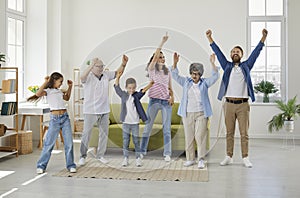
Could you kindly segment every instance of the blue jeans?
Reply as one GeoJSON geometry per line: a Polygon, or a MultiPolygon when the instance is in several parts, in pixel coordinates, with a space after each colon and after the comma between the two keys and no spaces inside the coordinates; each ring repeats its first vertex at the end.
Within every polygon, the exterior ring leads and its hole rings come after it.
{"type": "Polygon", "coordinates": [[[170,127],[171,129],[171,124],[172,106],[168,104],[167,100],[156,99],[154,98],[150,98],[147,110],[147,115],[148,121],[147,119],[146,124],[143,133],[141,143],[141,154],[146,155],[150,136],[154,122],[156,116],[159,110],[161,110],[162,116],[163,131],[164,141],[164,150],[163,154],[164,156],[169,155],[170,157],[172,152],[171,149],[171,132],[170,127]]]}
{"type": "Polygon", "coordinates": [[[128,158],[129,156],[128,152],[130,140],[130,131],[132,132],[132,136],[135,147],[135,154],[136,158],[140,157],[140,149],[139,132],[139,124],[129,124],[123,123],[122,127],[123,129],[123,156],[128,158]]]}
{"type": "Polygon", "coordinates": [[[64,140],[64,146],[66,162],[66,167],[69,171],[71,167],[72,168],[76,168],[76,164],[74,162],[73,143],[72,132],[70,122],[70,120],[67,112],[63,113],[65,114],[59,115],[54,115],[50,114],[50,121],[48,131],[46,134],[45,140],[43,145],[43,149],[40,158],[37,163],[37,168],[42,168],[40,169],[46,170],[47,165],[50,159],[52,151],[56,142],[60,129],[62,129],[62,133],[64,140]]]}

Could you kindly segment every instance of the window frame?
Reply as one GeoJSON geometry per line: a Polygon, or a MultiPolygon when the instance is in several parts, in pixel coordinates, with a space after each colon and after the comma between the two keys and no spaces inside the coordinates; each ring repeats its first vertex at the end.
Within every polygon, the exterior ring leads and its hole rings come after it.
{"type": "MultiPolygon", "coordinates": [[[[288,71],[287,52],[287,0],[282,0],[283,2],[283,15],[281,16],[276,15],[264,16],[249,16],[249,1],[251,1],[252,0],[248,0],[247,9],[247,51],[249,55],[251,52],[251,39],[251,23],[256,22],[262,22],[266,23],[271,22],[280,22],[281,24],[281,41],[280,39],[281,45],[280,44],[281,52],[281,61],[280,65],[281,71],[280,70],[281,85],[279,88],[281,93],[281,97],[279,98],[273,97],[275,96],[270,95],[270,103],[275,100],[279,99],[286,100],[288,93],[288,88],[287,75],[288,71]]],[[[266,51],[264,59],[265,59],[265,64],[267,60],[267,54],[268,52],[266,51]]],[[[267,71],[262,71],[260,72],[264,74],[265,78],[267,74],[267,71]]],[[[269,46],[268,45],[268,38],[267,38],[265,43],[265,47],[269,46]]],[[[262,103],[262,101],[257,101],[254,103],[262,103]]],[[[266,7],[265,5],[265,15],[266,13],[266,7]]],[[[257,94],[255,94],[255,95],[257,99],[257,94]]],[[[265,2],[266,4],[266,0],[264,0],[265,2]]]]}
{"type": "Polygon", "coordinates": [[[19,12],[19,11],[8,8],[8,0],[6,0],[6,50],[8,55],[8,45],[9,47],[8,40],[8,22],[9,18],[16,19],[14,20],[19,20],[23,22],[23,30],[22,41],[23,39],[22,48],[22,52],[23,54],[22,59],[22,63],[24,63],[20,66],[16,65],[12,65],[18,67],[19,71],[19,79],[18,83],[19,87],[19,100],[23,99],[24,98],[24,94],[25,88],[24,89],[25,81],[25,75],[24,70],[25,72],[26,53],[25,48],[26,50],[26,39],[25,41],[26,35],[26,0],[23,0],[23,12],[19,12]],[[20,75],[22,80],[21,82],[20,77],[20,75]]]}

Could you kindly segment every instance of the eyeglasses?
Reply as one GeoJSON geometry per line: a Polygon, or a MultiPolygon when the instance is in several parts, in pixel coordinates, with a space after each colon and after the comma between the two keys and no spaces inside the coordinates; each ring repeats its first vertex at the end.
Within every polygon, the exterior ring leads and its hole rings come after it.
{"type": "Polygon", "coordinates": [[[200,76],[200,73],[192,72],[191,75],[194,76],[192,75],[196,76],[200,76]]]}
{"type": "Polygon", "coordinates": [[[101,68],[105,67],[105,65],[94,65],[94,67],[101,68]]]}

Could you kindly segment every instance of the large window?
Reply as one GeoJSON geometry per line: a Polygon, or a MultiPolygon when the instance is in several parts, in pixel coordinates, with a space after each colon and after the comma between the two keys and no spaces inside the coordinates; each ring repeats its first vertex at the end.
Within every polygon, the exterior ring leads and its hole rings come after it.
{"type": "MultiPolygon", "coordinates": [[[[253,86],[263,80],[271,82],[276,86],[279,91],[274,94],[270,94],[270,102],[271,102],[277,99],[285,99],[286,95],[286,25],[285,21],[286,11],[286,0],[248,0],[248,35],[249,51],[254,49],[261,37],[263,28],[267,29],[269,33],[265,43],[265,46],[259,57],[256,62],[254,67],[251,72],[252,77],[253,81],[253,86]]],[[[263,93],[257,93],[256,98],[257,98],[257,102],[261,102],[263,97],[263,93]]]]}
{"type": "Polygon", "coordinates": [[[19,94],[19,99],[23,98],[24,88],[24,34],[26,14],[25,13],[25,0],[7,0],[7,55],[8,59],[7,66],[11,66],[18,67],[19,71],[19,77],[18,75],[19,88],[18,86],[19,94]]]}

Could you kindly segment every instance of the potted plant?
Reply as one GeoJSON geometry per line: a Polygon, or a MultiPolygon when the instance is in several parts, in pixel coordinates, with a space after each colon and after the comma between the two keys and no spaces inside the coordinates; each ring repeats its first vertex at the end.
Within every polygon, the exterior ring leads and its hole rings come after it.
{"type": "Polygon", "coordinates": [[[296,98],[297,96],[296,95],[293,99],[289,99],[286,104],[284,102],[280,100],[276,100],[275,102],[277,105],[277,106],[281,111],[280,113],[274,116],[273,117],[268,123],[268,126],[269,132],[277,131],[281,129],[284,126],[287,131],[292,132],[294,128],[294,119],[296,119],[298,115],[299,117],[300,115],[300,104],[297,105],[296,102],[296,98]]]}
{"type": "Polygon", "coordinates": [[[0,54],[0,68],[1,66],[1,62],[5,62],[6,61],[5,58],[5,54],[1,53],[0,54]]]}
{"type": "Polygon", "coordinates": [[[272,93],[276,93],[278,90],[272,82],[263,80],[262,81],[258,83],[254,86],[254,90],[256,94],[257,93],[260,92],[264,94],[263,98],[263,102],[266,103],[270,102],[269,101],[269,94],[272,93]]]}

